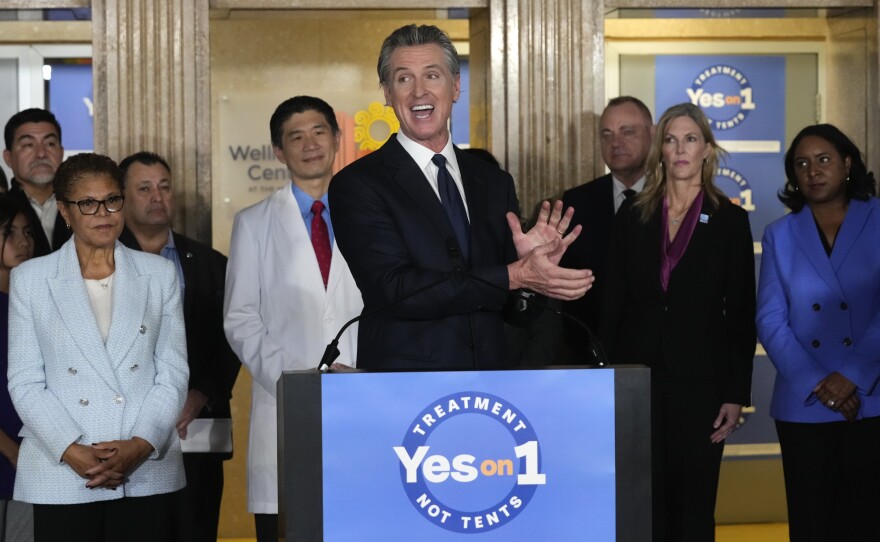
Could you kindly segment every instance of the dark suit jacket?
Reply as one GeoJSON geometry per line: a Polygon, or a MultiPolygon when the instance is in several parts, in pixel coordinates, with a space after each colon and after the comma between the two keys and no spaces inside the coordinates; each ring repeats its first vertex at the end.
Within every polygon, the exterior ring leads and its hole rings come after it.
{"type": "MultiPolygon", "coordinates": [[[[563,196],[564,208],[574,207],[575,211],[570,228],[579,224],[583,226],[583,232],[568,248],[561,261],[561,266],[572,269],[591,269],[597,279],[591,289],[580,299],[562,303],[562,310],[580,319],[594,331],[598,330],[600,319],[602,294],[606,281],[606,263],[611,241],[611,232],[614,216],[613,183],[611,173],[566,191],[563,196]]],[[[583,329],[565,319],[564,328],[567,362],[572,363],[586,363],[588,343],[583,329]]]]}
{"type": "Polygon", "coordinates": [[[34,257],[43,256],[48,254],[61,247],[71,236],[71,231],[68,229],[64,220],[59,212],[56,217],[52,242],[50,243],[41,225],[39,218],[30,203],[26,194],[21,187],[21,184],[13,178],[11,184],[8,196],[18,201],[24,209],[33,231],[34,249],[34,257]]]}
{"type": "Polygon", "coordinates": [[[715,380],[723,382],[720,402],[750,405],[751,372],[756,344],[755,313],[755,277],[753,246],[747,212],[724,199],[715,211],[706,196],[701,212],[708,217],[708,222],[698,222],[686,251],[671,275],[667,292],[663,293],[660,282],[661,213],[658,209],[647,223],[641,223],[631,201],[625,202],[615,219],[600,333],[612,363],[646,364],[654,370],[678,379],[715,380]]]}
{"type": "Polygon", "coordinates": [[[354,162],[335,175],[329,187],[330,206],[336,241],[348,264],[364,299],[364,315],[385,306],[390,302],[440,279],[440,284],[360,321],[357,364],[359,368],[501,368],[508,363],[501,310],[508,299],[509,280],[506,265],[516,260],[516,253],[505,215],[508,210],[519,214],[512,177],[498,168],[455,149],[462,175],[470,219],[471,262],[462,262],[457,241],[438,198],[414,161],[393,135],[382,148],[354,162]],[[469,276],[453,273],[457,260],[469,276]],[[495,287],[484,285],[472,277],[491,282],[495,287]]]}
{"type": "MultiPolygon", "coordinates": [[[[200,414],[199,418],[231,418],[230,403],[232,391],[240,366],[240,362],[229,346],[224,334],[222,317],[226,264],[227,258],[210,247],[173,231],[174,242],[178,251],[185,282],[183,308],[186,331],[188,362],[190,371],[189,388],[199,390],[209,398],[209,402],[200,414]]],[[[131,249],[142,250],[132,232],[126,227],[119,240],[131,249]]]]}

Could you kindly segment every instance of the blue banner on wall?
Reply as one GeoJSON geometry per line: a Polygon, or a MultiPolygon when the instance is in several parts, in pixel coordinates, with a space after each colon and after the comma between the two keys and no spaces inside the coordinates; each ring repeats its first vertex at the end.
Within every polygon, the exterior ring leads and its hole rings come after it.
{"type": "Polygon", "coordinates": [[[760,241],[765,226],[784,214],[784,208],[775,196],[784,184],[785,102],[785,58],[781,56],[683,55],[657,55],[656,60],[656,106],[658,118],[669,106],[688,101],[700,106],[710,120],[716,139],[729,153],[728,159],[723,161],[715,179],[719,188],[748,211],[755,241],[760,241]]]}
{"type": "Polygon", "coordinates": [[[325,420],[337,420],[332,425],[324,424],[323,459],[324,493],[324,540],[337,542],[363,540],[364,533],[381,533],[384,540],[448,541],[458,540],[508,541],[513,540],[595,540],[612,541],[616,539],[615,474],[614,371],[555,370],[530,372],[527,390],[520,372],[468,372],[341,375],[325,380],[322,406],[325,420]],[[341,405],[364,405],[354,412],[341,405]]]}

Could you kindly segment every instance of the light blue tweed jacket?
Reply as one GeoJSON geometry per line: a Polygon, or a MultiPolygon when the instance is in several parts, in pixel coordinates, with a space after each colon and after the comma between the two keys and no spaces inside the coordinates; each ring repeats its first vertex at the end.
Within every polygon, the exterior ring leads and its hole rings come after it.
{"type": "Polygon", "coordinates": [[[180,292],[173,263],[159,256],[133,251],[116,242],[111,324],[106,344],[100,334],[79,266],[73,238],[53,254],[25,262],[12,271],[10,292],[8,381],[11,397],[24,424],[14,495],[15,500],[46,504],[72,504],[165,493],[183,488],[185,481],[179,439],[174,427],[183,406],[188,386],[188,371],[180,292]],[[88,443],[142,437],[153,445],[156,452],[130,474],[126,483],[117,490],[86,488],[86,481],[60,459],[70,443],[88,443]]]}

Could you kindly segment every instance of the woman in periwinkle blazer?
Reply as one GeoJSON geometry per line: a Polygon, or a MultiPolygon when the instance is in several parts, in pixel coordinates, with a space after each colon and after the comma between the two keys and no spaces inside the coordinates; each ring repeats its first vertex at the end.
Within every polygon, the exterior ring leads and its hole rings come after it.
{"type": "Polygon", "coordinates": [[[880,374],[880,204],[876,198],[873,178],[852,141],[834,126],[824,124],[806,127],[794,139],[785,157],[786,184],[779,198],[793,212],[770,225],[764,233],[757,319],[759,337],[777,371],[770,413],[775,420],[781,445],[791,541],[880,540],[880,524],[875,517],[880,509],[880,374]]]}
{"type": "Polygon", "coordinates": [[[9,391],[23,424],[14,499],[34,504],[35,541],[174,541],[174,495],[185,483],[180,444],[175,428],[187,392],[188,372],[179,286],[173,263],[161,257],[129,250],[116,241],[122,229],[122,173],[111,159],[93,153],[72,156],[59,166],[53,182],[59,210],[74,236],[54,254],[25,262],[11,272],[9,331],[9,391]]]}

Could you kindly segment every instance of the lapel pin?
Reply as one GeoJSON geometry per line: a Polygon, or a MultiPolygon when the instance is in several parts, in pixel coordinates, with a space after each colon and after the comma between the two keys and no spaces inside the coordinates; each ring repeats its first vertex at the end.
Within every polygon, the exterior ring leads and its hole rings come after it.
{"type": "Polygon", "coordinates": [[[699,222],[706,224],[709,222],[709,215],[704,213],[701,213],[699,216],[699,222]]]}
{"type": "Polygon", "coordinates": [[[191,259],[195,257],[194,256],[192,252],[187,251],[186,253],[186,257],[187,259],[191,259]]]}

